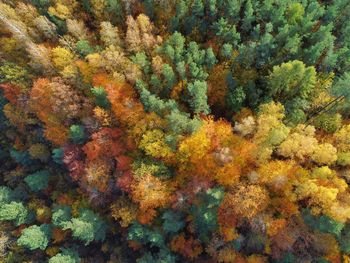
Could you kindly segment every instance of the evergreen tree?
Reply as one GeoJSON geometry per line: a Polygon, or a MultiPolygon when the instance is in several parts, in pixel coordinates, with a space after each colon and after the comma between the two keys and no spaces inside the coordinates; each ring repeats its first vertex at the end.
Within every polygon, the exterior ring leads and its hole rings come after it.
{"type": "Polygon", "coordinates": [[[203,81],[196,81],[193,83],[189,83],[187,87],[189,93],[191,97],[190,104],[194,112],[194,113],[198,113],[209,114],[210,110],[208,105],[207,102],[207,83],[203,81]]]}
{"type": "Polygon", "coordinates": [[[27,176],[23,179],[32,191],[37,192],[39,191],[47,188],[49,183],[50,175],[49,171],[45,170],[43,170],[27,176]]]}

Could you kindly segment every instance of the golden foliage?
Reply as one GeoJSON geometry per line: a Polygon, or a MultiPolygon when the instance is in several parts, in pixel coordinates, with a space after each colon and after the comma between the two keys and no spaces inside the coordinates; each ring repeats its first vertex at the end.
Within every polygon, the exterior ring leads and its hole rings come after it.
{"type": "Polygon", "coordinates": [[[114,219],[119,222],[122,227],[127,227],[136,219],[137,215],[137,206],[131,202],[131,201],[124,197],[121,197],[112,203],[111,208],[111,213],[114,219]]]}
{"type": "Polygon", "coordinates": [[[168,183],[164,182],[157,178],[149,174],[144,175],[144,176],[137,178],[132,186],[132,190],[131,195],[133,201],[139,204],[141,210],[145,210],[153,208],[164,207],[169,203],[170,199],[171,191],[172,191],[171,187],[168,183]]]}

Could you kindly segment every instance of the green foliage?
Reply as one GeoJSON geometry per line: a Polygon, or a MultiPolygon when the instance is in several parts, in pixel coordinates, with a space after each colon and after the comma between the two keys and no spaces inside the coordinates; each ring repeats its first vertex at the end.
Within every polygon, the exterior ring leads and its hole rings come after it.
{"type": "Polygon", "coordinates": [[[144,53],[146,52],[140,52],[138,53],[137,53],[133,56],[131,58],[133,62],[134,63],[138,65],[143,71],[146,75],[147,74],[150,72],[150,68],[151,64],[148,59],[146,54],[144,53]]]}
{"type": "Polygon", "coordinates": [[[245,102],[246,95],[243,88],[242,87],[238,87],[234,89],[229,91],[226,98],[226,104],[228,108],[229,109],[234,112],[238,112],[244,105],[244,100],[245,102]]]}
{"type": "Polygon", "coordinates": [[[343,229],[340,236],[339,235],[338,241],[340,246],[340,250],[345,253],[350,253],[350,225],[347,224],[343,229]]]}
{"type": "Polygon", "coordinates": [[[153,255],[151,253],[147,253],[140,258],[135,262],[139,263],[173,263],[177,262],[176,259],[176,258],[170,251],[165,249],[161,249],[157,254],[153,255]]]}
{"type": "Polygon", "coordinates": [[[58,164],[62,164],[63,163],[62,159],[64,154],[63,151],[63,149],[61,148],[56,148],[52,150],[52,158],[54,162],[58,164]]]}
{"type": "Polygon", "coordinates": [[[206,51],[206,56],[205,60],[206,66],[210,69],[212,69],[214,65],[219,61],[217,60],[212,48],[208,48],[206,51]]]}
{"type": "Polygon", "coordinates": [[[91,91],[95,97],[95,101],[96,105],[101,107],[107,109],[110,107],[110,103],[107,97],[107,95],[105,89],[102,87],[95,87],[91,89],[91,91]]]}
{"type": "Polygon", "coordinates": [[[58,0],[5,0],[0,3],[0,164],[0,221],[8,221],[0,224],[0,261],[9,262],[120,262],[157,263],[229,261],[310,262],[346,261],[350,250],[350,206],[349,201],[350,133],[350,5],[348,0],[321,1],[313,0],[178,0],[174,1],[158,0],[58,0]],[[58,52],[75,53],[66,62],[58,52]],[[285,240],[284,232],[293,237],[285,240]]]}
{"type": "Polygon", "coordinates": [[[222,38],[225,43],[232,45],[230,46],[236,47],[241,38],[240,33],[236,31],[236,26],[234,25],[229,24],[228,20],[222,17],[212,25],[216,35],[222,38]]]}
{"type": "Polygon", "coordinates": [[[85,134],[84,127],[80,125],[71,125],[70,128],[70,135],[69,133],[70,138],[74,143],[81,144],[86,140],[85,134]]]}
{"type": "Polygon", "coordinates": [[[303,215],[304,222],[312,228],[316,229],[323,233],[330,233],[339,236],[341,232],[344,227],[344,224],[336,221],[330,217],[323,215],[319,217],[313,216],[308,210],[304,210],[302,215],[303,215]]]}
{"type": "Polygon", "coordinates": [[[94,50],[90,45],[89,41],[85,40],[79,40],[76,44],[76,48],[78,53],[83,57],[94,52],[94,50]]]}
{"type": "Polygon", "coordinates": [[[313,123],[315,127],[323,130],[328,133],[334,133],[341,128],[342,124],[342,118],[340,114],[336,113],[337,114],[323,113],[316,117],[313,123]]]}
{"type": "Polygon", "coordinates": [[[105,239],[106,231],[106,226],[104,222],[92,211],[88,209],[79,209],[79,217],[71,219],[71,221],[66,223],[63,229],[71,229],[73,237],[78,239],[82,241],[87,245],[93,241],[102,241],[105,239]]]}
{"type": "Polygon", "coordinates": [[[32,191],[37,192],[41,190],[46,189],[48,186],[49,181],[50,177],[50,173],[48,171],[44,170],[40,171],[38,171],[32,174],[25,177],[24,180],[29,187],[32,191]]]}
{"type": "Polygon", "coordinates": [[[0,83],[9,83],[7,82],[14,84],[21,84],[26,86],[28,81],[29,74],[27,70],[27,69],[10,62],[6,62],[0,66],[0,83]]]}
{"type": "Polygon", "coordinates": [[[31,163],[31,159],[29,153],[26,151],[23,152],[15,150],[16,149],[11,149],[10,152],[11,157],[18,163],[24,166],[29,166],[31,163]]]}
{"type": "Polygon", "coordinates": [[[337,154],[338,158],[337,159],[337,163],[342,166],[349,166],[350,164],[350,152],[341,152],[337,154]]]}
{"type": "Polygon", "coordinates": [[[147,88],[146,90],[145,84],[141,81],[140,80],[136,82],[136,85],[140,93],[140,99],[144,106],[146,111],[151,111],[155,112],[159,115],[162,116],[168,112],[175,110],[178,108],[177,103],[173,100],[171,99],[166,101],[161,99],[155,95],[151,93],[147,88]]]}
{"type": "Polygon", "coordinates": [[[292,3],[288,8],[286,13],[287,19],[289,24],[294,24],[300,22],[302,19],[305,11],[303,5],[300,3],[292,3]]]}
{"type": "Polygon", "coordinates": [[[300,61],[295,60],[290,62],[284,63],[279,66],[273,67],[273,70],[269,77],[268,87],[271,96],[279,101],[286,102],[284,101],[292,99],[295,97],[303,98],[304,99],[308,99],[312,92],[315,86],[316,76],[316,72],[314,67],[307,67],[300,61]]]}
{"type": "Polygon", "coordinates": [[[221,52],[221,56],[225,58],[226,59],[230,59],[232,55],[233,49],[232,45],[228,43],[226,43],[222,45],[220,52],[221,52]]]}
{"type": "Polygon", "coordinates": [[[164,238],[162,234],[158,231],[157,230],[153,230],[147,227],[136,222],[129,227],[128,232],[128,237],[127,235],[128,240],[132,240],[138,242],[142,244],[148,244],[152,247],[156,247],[160,248],[164,246],[164,238]]]}
{"type": "Polygon", "coordinates": [[[176,233],[180,231],[180,230],[184,228],[185,224],[183,217],[180,213],[181,212],[176,212],[171,210],[167,210],[169,211],[164,212],[162,216],[163,221],[164,220],[163,224],[163,228],[166,233],[176,233]]]}
{"type": "Polygon", "coordinates": [[[62,249],[62,252],[61,252],[50,258],[48,262],[51,263],[77,263],[81,262],[81,260],[77,252],[74,251],[69,249],[62,249]]]}
{"type": "Polygon", "coordinates": [[[44,250],[45,250],[48,245],[49,242],[51,237],[51,230],[49,225],[45,224],[44,224],[40,226],[34,225],[24,229],[21,235],[17,241],[17,245],[23,246],[31,250],[39,249],[44,250]]]}
{"type": "Polygon", "coordinates": [[[168,126],[170,131],[176,134],[180,134],[185,133],[190,134],[196,131],[201,125],[201,120],[195,117],[192,120],[189,115],[189,114],[184,113],[177,110],[172,110],[169,115],[165,116],[168,122],[168,126]]]}
{"type": "Polygon", "coordinates": [[[0,186],[0,207],[3,204],[9,203],[12,199],[13,201],[13,193],[11,189],[5,186],[0,186]]]}
{"type": "Polygon", "coordinates": [[[165,81],[165,83],[167,90],[170,90],[176,83],[176,77],[174,72],[171,66],[167,64],[164,64],[163,66],[162,73],[164,77],[165,81]]]}
{"type": "Polygon", "coordinates": [[[28,218],[28,211],[24,205],[20,202],[11,201],[11,202],[3,204],[0,205],[0,221],[14,221],[15,225],[18,226],[27,222],[28,218]]]}
{"type": "Polygon", "coordinates": [[[221,202],[224,196],[224,192],[222,188],[210,188],[204,193],[200,193],[200,197],[202,202],[197,206],[193,205],[191,209],[191,212],[193,216],[193,220],[197,234],[199,235],[199,239],[205,242],[209,242],[211,233],[217,230],[218,226],[217,217],[217,209],[221,202]]]}
{"type": "Polygon", "coordinates": [[[59,205],[54,205],[52,211],[52,224],[59,227],[64,228],[68,224],[72,217],[71,212],[71,208],[67,206],[59,205]]]}
{"type": "Polygon", "coordinates": [[[198,114],[198,113],[209,114],[210,112],[209,106],[207,103],[207,83],[203,81],[196,81],[193,83],[189,83],[187,87],[189,93],[191,98],[190,103],[191,106],[194,112],[198,114]]]}

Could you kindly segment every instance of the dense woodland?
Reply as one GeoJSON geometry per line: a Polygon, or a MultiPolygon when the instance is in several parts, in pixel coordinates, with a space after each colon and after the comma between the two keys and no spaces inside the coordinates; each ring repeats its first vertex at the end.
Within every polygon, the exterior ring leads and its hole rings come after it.
{"type": "Polygon", "coordinates": [[[6,0],[0,0],[0,263],[177,263],[237,263],[350,262],[350,0],[6,0]]]}

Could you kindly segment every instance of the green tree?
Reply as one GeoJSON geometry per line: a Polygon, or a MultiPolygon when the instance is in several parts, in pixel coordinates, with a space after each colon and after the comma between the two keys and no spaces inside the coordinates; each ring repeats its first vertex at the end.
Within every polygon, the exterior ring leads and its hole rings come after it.
{"type": "Polygon", "coordinates": [[[201,120],[195,117],[196,118],[191,119],[189,114],[182,112],[178,110],[172,110],[169,115],[165,116],[168,123],[168,129],[172,132],[178,135],[185,133],[190,134],[196,131],[201,125],[201,120]]]}
{"type": "Polygon", "coordinates": [[[210,111],[209,106],[207,102],[207,83],[204,81],[196,81],[193,83],[189,83],[187,87],[190,97],[191,98],[189,103],[190,103],[192,109],[193,109],[194,113],[198,113],[209,114],[210,111]]]}
{"type": "Polygon", "coordinates": [[[128,232],[128,237],[127,235],[128,240],[131,240],[136,241],[142,244],[148,244],[152,247],[156,247],[160,248],[164,246],[164,238],[162,234],[158,231],[157,230],[153,230],[147,227],[136,222],[129,227],[128,232]]]}
{"type": "Polygon", "coordinates": [[[0,221],[14,221],[16,226],[18,226],[27,222],[29,217],[28,211],[24,205],[20,202],[12,201],[11,202],[4,204],[0,205],[0,221]]]}
{"type": "Polygon", "coordinates": [[[76,49],[79,54],[83,57],[88,56],[86,55],[90,54],[94,52],[94,50],[90,45],[89,41],[85,40],[79,40],[76,44],[76,49]]]}
{"type": "Polygon", "coordinates": [[[91,91],[95,97],[95,104],[100,107],[107,109],[110,107],[110,103],[107,97],[107,94],[104,88],[102,87],[95,87],[91,89],[91,91]]]}
{"type": "Polygon", "coordinates": [[[185,224],[183,216],[180,212],[176,212],[171,210],[167,210],[169,211],[164,212],[162,216],[163,221],[164,220],[163,224],[163,228],[165,232],[170,233],[176,233],[182,229],[184,228],[185,224]]]}
{"type": "Polygon", "coordinates": [[[45,224],[44,224],[40,226],[34,225],[24,229],[21,235],[17,241],[17,245],[23,246],[31,250],[39,249],[44,250],[45,250],[48,245],[49,242],[51,237],[51,230],[49,225],[45,224]]]}
{"type": "Polygon", "coordinates": [[[252,23],[255,19],[254,15],[254,11],[253,6],[251,0],[246,0],[244,8],[244,16],[242,25],[242,29],[247,32],[249,32],[250,31],[252,27],[252,23]]]}
{"type": "Polygon", "coordinates": [[[86,139],[84,128],[83,126],[79,125],[71,125],[70,128],[69,133],[70,138],[74,143],[83,144],[86,139]]]}
{"type": "Polygon", "coordinates": [[[71,209],[69,206],[59,205],[54,205],[52,211],[52,224],[59,227],[64,228],[70,221],[72,217],[71,213],[71,209]]]}
{"type": "Polygon", "coordinates": [[[92,211],[88,209],[79,209],[79,217],[71,219],[71,221],[66,223],[63,229],[71,229],[73,233],[73,237],[74,237],[82,241],[87,245],[93,241],[104,241],[106,233],[106,226],[104,222],[92,211]]]}
{"type": "Polygon", "coordinates": [[[81,260],[78,253],[70,249],[61,249],[62,251],[49,259],[48,263],[77,263],[81,262],[81,260]]]}
{"type": "Polygon", "coordinates": [[[340,250],[345,253],[350,253],[350,226],[348,223],[343,229],[340,236],[339,235],[338,241],[340,246],[340,250]]]}
{"type": "Polygon", "coordinates": [[[285,102],[292,99],[295,97],[308,100],[314,89],[316,81],[316,72],[315,68],[311,66],[307,68],[301,61],[295,60],[273,67],[273,70],[268,79],[268,83],[269,93],[272,97],[281,102],[285,102]]]}
{"type": "Polygon", "coordinates": [[[224,43],[226,44],[222,45],[220,52],[222,57],[226,59],[230,59],[232,55],[233,49],[232,45],[228,43],[224,43]]]}
{"type": "Polygon", "coordinates": [[[134,63],[138,65],[146,75],[147,74],[150,72],[150,67],[151,63],[149,61],[145,52],[138,52],[131,58],[133,62],[134,63]]]}
{"type": "Polygon", "coordinates": [[[83,144],[86,139],[84,126],[80,125],[71,125],[69,128],[69,137],[74,143],[83,144]]]}
{"type": "Polygon", "coordinates": [[[208,48],[206,51],[206,56],[205,60],[206,66],[210,69],[212,69],[214,65],[219,61],[217,60],[212,48],[208,48]]]}
{"type": "Polygon", "coordinates": [[[234,112],[238,112],[244,105],[245,99],[246,99],[246,95],[243,88],[240,85],[239,87],[232,89],[231,88],[226,96],[226,105],[228,109],[234,112]]]}
{"type": "Polygon", "coordinates": [[[49,171],[45,170],[41,170],[25,177],[24,180],[29,187],[32,191],[37,192],[39,191],[47,188],[49,183],[50,175],[49,171]]]}
{"type": "Polygon", "coordinates": [[[154,112],[161,116],[162,116],[168,112],[169,112],[178,108],[177,103],[173,100],[171,99],[166,101],[161,99],[155,95],[150,92],[146,87],[145,83],[139,80],[136,82],[136,86],[139,91],[140,95],[140,99],[145,108],[145,110],[150,112],[154,112]]]}
{"type": "Polygon", "coordinates": [[[0,207],[3,204],[9,203],[12,199],[13,201],[13,193],[11,189],[6,186],[0,186],[0,207]]]}

